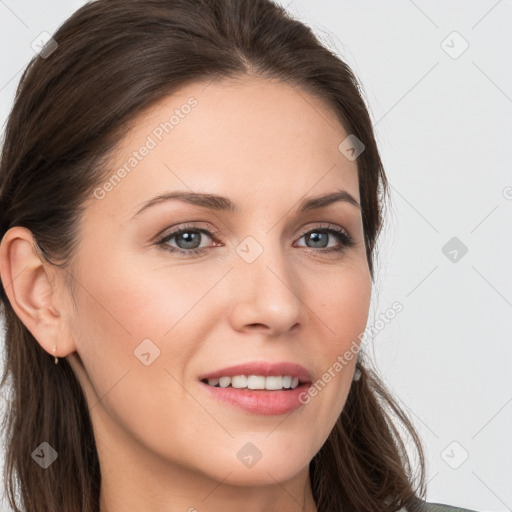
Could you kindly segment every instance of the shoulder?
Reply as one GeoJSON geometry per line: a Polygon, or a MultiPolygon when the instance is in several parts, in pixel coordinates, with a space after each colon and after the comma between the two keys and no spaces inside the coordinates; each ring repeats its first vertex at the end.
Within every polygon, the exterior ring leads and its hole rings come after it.
{"type": "Polygon", "coordinates": [[[414,507],[414,512],[478,512],[473,510],[454,506],[445,504],[435,503],[422,501],[418,503],[418,508],[414,507]]]}

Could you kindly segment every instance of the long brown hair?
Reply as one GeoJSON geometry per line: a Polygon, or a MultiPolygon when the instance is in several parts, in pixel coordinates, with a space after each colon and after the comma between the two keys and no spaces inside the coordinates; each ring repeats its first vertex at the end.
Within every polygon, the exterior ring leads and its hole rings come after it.
{"type": "MultiPolygon", "coordinates": [[[[283,8],[268,0],[99,0],[85,4],[52,35],[59,46],[34,57],[22,75],[6,128],[0,165],[0,239],[11,226],[24,226],[32,232],[40,255],[51,263],[68,269],[76,246],[76,227],[87,198],[110,171],[104,162],[129,129],[129,122],[151,105],[188,83],[254,74],[282,80],[320,98],[335,112],[346,131],[364,142],[365,150],[357,159],[363,226],[369,268],[374,281],[375,245],[382,226],[383,203],[390,193],[360,85],[350,68],[332,51],[323,46],[309,27],[289,16],[283,8]]],[[[3,426],[6,439],[5,489],[11,506],[18,512],[18,499],[26,512],[98,512],[101,475],[90,416],[81,387],[65,358],[56,367],[51,356],[44,351],[14,312],[2,284],[0,288],[5,326],[5,366],[0,386],[9,385],[7,411],[3,426]],[[58,462],[44,470],[32,460],[31,454],[45,440],[58,452],[58,462]]],[[[392,511],[411,506],[425,495],[425,468],[421,442],[412,424],[373,369],[363,361],[356,363],[362,377],[353,383],[342,412],[324,445],[310,463],[310,479],[318,512],[392,511]],[[418,456],[419,474],[414,473],[403,437],[407,433],[418,456]]]]}

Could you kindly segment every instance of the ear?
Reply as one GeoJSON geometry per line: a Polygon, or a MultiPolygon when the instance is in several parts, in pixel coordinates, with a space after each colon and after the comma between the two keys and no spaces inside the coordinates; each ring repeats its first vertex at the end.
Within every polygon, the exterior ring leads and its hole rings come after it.
{"type": "Polygon", "coordinates": [[[30,230],[20,226],[15,226],[6,232],[0,244],[0,276],[8,299],[16,314],[45,351],[53,356],[64,357],[76,350],[72,338],[67,331],[62,309],[58,304],[65,304],[65,297],[57,293],[57,287],[53,285],[57,277],[55,267],[46,261],[40,252],[30,230]],[[56,353],[53,347],[57,347],[56,353]]]}

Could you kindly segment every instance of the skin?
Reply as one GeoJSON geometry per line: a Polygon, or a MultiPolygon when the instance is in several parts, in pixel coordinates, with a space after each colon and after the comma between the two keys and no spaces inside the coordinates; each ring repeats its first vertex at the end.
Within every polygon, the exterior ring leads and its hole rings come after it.
{"type": "MultiPolygon", "coordinates": [[[[366,257],[360,208],[342,201],[318,210],[296,214],[297,205],[302,199],[346,189],[360,204],[356,161],[349,161],[337,148],[348,134],[321,100],[283,82],[246,76],[238,81],[190,84],[142,113],[111,158],[109,175],[122,166],[155,128],[193,95],[199,103],[139,164],[101,200],[91,197],[79,225],[79,244],[73,260],[74,295],[64,284],[65,271],[49,265],[34,249],[30,231],[21,227],[10,228],[0,244],[1,277],[16,313],[48,353],[67,358],[85,391],[96,436],[102,474],[101,512],[184,511],[316,511],[309,482],[308,465],[328,436],[345,403],[355,370],[355,356],[309,403],[286,415],[268,416],[250,413],[214,400],[199,387],[198,375],[234,364],[256,360],[297,362],[309,369],[317,381],[366,327],[370,302],[371,280],[366,257]],[[176,190],[218,194],[229,198],[240,207],[240,213],[216,212],[178,201],[168,201],[152,207],[131,219],[142,204],[160,193],[176,190]],[[200,235],[204,254],[192,256],[168,252],[154,244],[159,237],[190,223],[196,228],[215,229],[219,235],[200,235]],[[325,235],[318,246],[303,236],[325,225],[347,229],[355,243],[340,253],[326,253],[324,248],[342,245],[336,234],[325,235]],[[248,265],[235,249],[249,235],[264,249],[257,259],[248,265]],[[147,367],[133,353],[143,339],[151,339],[161,354],[147,367]],[[248,441],[257,446],[263,457],[248,468],[235,455],[248,441]]],[[[184,238],[173,238],[166,246],[185,247],[184,238]]]]}

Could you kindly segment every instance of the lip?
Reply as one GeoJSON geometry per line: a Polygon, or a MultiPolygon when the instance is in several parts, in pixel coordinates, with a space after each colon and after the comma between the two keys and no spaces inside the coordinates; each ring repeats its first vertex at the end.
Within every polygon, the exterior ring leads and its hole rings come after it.
{"type": "Polygon", "coordinates": [[[287,376],[298,377],[300,383],[310,383],[312,380],[312,375],[305,367],[297,363],[287,362],[254,361],[246,363],[234,365],[210,372],[199,376],[199,380],[218,378],[225,376],[249,375],[270,376],[287,376]]]}
{"type": "Polygon", "coordinates": [[[300,398],[307,392],[310,383],[300,384],[296,389],[280,390],[260,390],[240,389],[229,387],[223,388],[213,387],[203,382],[198,383],[204,391],[211,397],[223,404],[255,414],[262,415],[270,415],[275,416],[289,413],[305,404],[300,398]]]}

